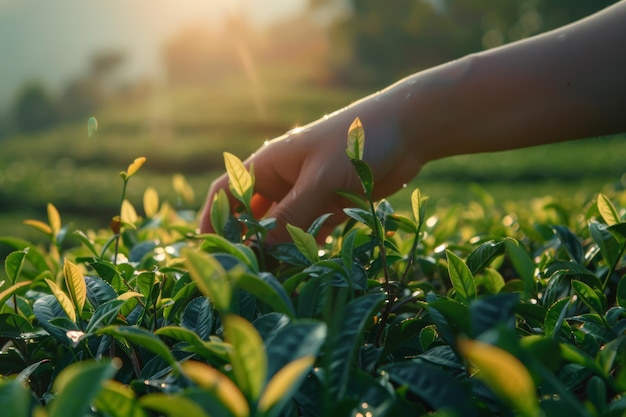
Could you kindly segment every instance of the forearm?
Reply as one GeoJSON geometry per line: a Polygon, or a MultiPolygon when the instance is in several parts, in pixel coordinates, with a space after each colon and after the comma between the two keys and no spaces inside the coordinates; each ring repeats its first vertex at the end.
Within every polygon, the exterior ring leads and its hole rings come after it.
{"type": "Polygon", "coordinates": [[[600,13],[571,25],[539,36],[474,55],[411,76],[390,87],[387,93],[404,102],[399,116],[404,138],[421,163],[451,155],[504,150],[626,131],[626,25],[626,2],[621,2],[600,13]]]}

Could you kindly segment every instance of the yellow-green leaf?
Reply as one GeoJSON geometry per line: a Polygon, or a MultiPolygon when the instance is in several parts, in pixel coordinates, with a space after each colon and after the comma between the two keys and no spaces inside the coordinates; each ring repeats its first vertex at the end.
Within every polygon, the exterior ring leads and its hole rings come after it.
{"type": "Polygon", "coordinates": [[[349,158],[355,160],[362,160],[363,156],[365,136],[363,127],[359,118],[357,116],[350,126],[348,130],[347,143],[347,147],[346,152],[349,158]]]}
{"type": "Polygon", "coordinates": [[[597,207],[599,212],[604,220],[609,227],[613,225],[621,222],[620,217],[616,209],[610,200],[604,194],[600,193],[597,200],[597,207]]]}
{"type": "Polygon", "coordinates": [[[141,167],[144,163],[145,163],[146,159],[145,157],[138,157],[129,165],[127,170],[126,173],[127,178],[128,178],[135,174],[141,167]]]}
{"type": "Polygon", "coordinates": [[[251,174],[246,169],[241,160],[231,153],[225,152],[223,155],[231,189],[234,195],[240,200],[245,199],[246,195],[251,194],[253,183],[251,174]]]}
{"type": "Polygon", "coordinates": [[[16,283],[7,288],[1,292],[0,293],[0,306],[4,305],[5,302],[18,290],[23,287],[28,286],[33,282],[30,280],[26,280],[28,281],[24,281],[16,283]]]}
{"type": "Polygon", "coordinates": [[[67,289],[68,289],[70,297],[79,315],[82,313],[86,298],[87,292],[86,283],[82,272],[79,267],[68,260],[65,260],[63,268],[63,272],[67,289]]]}
{"type": "Polygon", "coordinates": [[[53,236],[56,236],[59,232],[61,228],[61,219],[60,215],[58,211],[54,205],[49,202],[47,206],[47,211],[49,222],[53,236]]]}
{"type": "Polygon", "coordinates": [[[247,417],[250,411],[246,399],[242,393],[232,381],[228,377],[209,365],[199,362],[190,360],[182,363],[183,373],[196,384],[200,387],[206,390],[212,390],[221,401],[221,403],[225,406],[237,417],[247,417]]]}
{"type": "Polygon", "coordinates": [[[314,237],[311,235],[305,232],[300,228],[290,224],[286,225],[287,230],[292,238],[296,247],[311,263],[315,263],[319,260],[318,247],[314,237]]]}
{"type": "Polygon", "coordinates": [[[541,415],[535,385],[529,372],[517,358],[508,352],[498,347],[483,342],[461,339],[458,343],[459,352],[472,362],[478,369],[476,376],[484,381],[487,386],[497,395],[518,411],[520,416],[533,417],[541,415]]]}
{"type": "Polygon", "coordinates": [[[268,383],[258,403],[259,411],[266,412],[284,398],[286,393],[295,391],[298,387],[297,381],[303,377],[305,372],[315,363],[315,356],[304,356],[289,363],[277,372],[268,383]]]}
{"type": "Polygon", "coordinates": [[[194,191],[193,189],[182,174],[175,174],[172,179],[173,183],[173,187],[177,195],[179,195],[185,202],[192,203],[194,199],[194,191]]]}
{"type": "Polygon", "coordinates": [[[125,199],[122,203],[121,208],[121,222],[124,224],[133,224],[137,222],[138,218],[136,211],[133,206],[129,201],[125,199]]]}
{"type": "Polygon", "coordinates": [[[28,219],[30,220],[25,220],[24,219],[23,224],[33,227],[48,235],[52,235],[52,230],[49,225],[41,221],[32,219],[28,219]]]}
{"type": "Polygon", "coordinates": [[[415,189],[412,193],[411,198],[411,202],[413,214],[417,224],[419,225],[423,220],[424,210],[424,204],[428,197],[422,197],[419,189],[415,189]]]}
{"type": "Polygon", "coordinates": [[[244,394],[252,401],[258,400],[265,383],[267,372],[267,358],[263,341],[257,331],[252,324],[240,316],[232,315],[228,315],[222,318],[224,325],[224,337],[225,341],[231,344],[233,348],[229,353],[236,383],[244,394]]]}
{"type": "Polygon", "coordinates": [[[55,297],[61,306],[64,311],[72,322],[76,322],[76,312],[73,304],[71,299],[58,287],[56,283],[46,277],[45,280],[49,287],[52,293],[55,297]]]}
{"type": "Polygon", "coordinates": [[[188,249],[182,250],[185,261],[185,265],[192,279],[203,294],[211,299],[217,310],[221,312],[226,312],[230,307],[232,289],[227,277],[226,272],[218,261],[210,255],[204,252],[199,252],[188,249]]]}
{"type": "Polygon", "coordinates": [[[150,218],[154,216],[158,213],[159,205],[159,197],[157,191],[152,187],[148,187],[145,191],[143,197],[143,201],[144,211],[147,217],[150,218]]]}

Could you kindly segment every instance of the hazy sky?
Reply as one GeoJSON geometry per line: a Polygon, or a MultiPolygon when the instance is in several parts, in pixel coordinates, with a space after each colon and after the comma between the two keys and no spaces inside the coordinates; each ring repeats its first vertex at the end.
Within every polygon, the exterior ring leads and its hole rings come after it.
{"type": "Polygon", "coordinates": [[[85,72],[90,58],[96,50],[112,49],[126,51],[126,67],[130,74],[159,73],[159,49],[163,41],[174,35],[186,24],[219,25],[220,18],[229,13],[239,13],[260,26],[276,19],[288,17],[304,10],[308,0],[72,0],[0,0],[0,110],[4,109],[13,98],[17,89],[26,81],[37,79],[54,86],[85,72]]]}

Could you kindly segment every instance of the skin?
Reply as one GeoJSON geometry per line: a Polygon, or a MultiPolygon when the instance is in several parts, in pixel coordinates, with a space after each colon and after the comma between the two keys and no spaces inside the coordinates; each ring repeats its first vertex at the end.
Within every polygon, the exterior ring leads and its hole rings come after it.
{"type": "MultiPolygon", "coordinates": [[[[252,209],[255,217],[269,216],[277,219],[277,227],[268,234],[268,244],[291,240],[284,226],[288,223],[306,229],[319,215],[333,213],[321,237],[345,219],[342,209],[352,205],[337,194],[336,189],[362,193],[357,176],[345,153],[348,127],[356,117],[360,118],[365,131],[364,160],[371,166],[375,180],[374,197],[378,199],[391,195],[415,177],[423,166],[430,161],[454,155],[504,150],[617,133],[626,132],[626,1],[620,1],[611,7],[577,22],[537,36],[479,53],[417,73],[324,118],[268,142],[244,162],[248,168],[253,162],[256,179],[252,209]]],[[[228,191],[228,177],[224,174],[211,184],[200,222],[201,232],[212,232],[209,208],[217,191],[224,188],[231,200],[231,207],[237,204],[228,191]]]]}

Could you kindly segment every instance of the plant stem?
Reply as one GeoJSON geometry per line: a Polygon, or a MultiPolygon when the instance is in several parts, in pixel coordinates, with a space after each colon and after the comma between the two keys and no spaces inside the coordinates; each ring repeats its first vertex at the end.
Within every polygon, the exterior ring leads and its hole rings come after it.
{"type": "Polygon", "coordinates": [[[128,178],[124,177],[126,178],[123,178],[123,186],[121,199],[120,206],[119,218],[120,222],[120,231],[118,231],[115,243],[114,254],[113,264],[116,266],[117,264],[117,260],[119,248],[119,245],[121,234],[122,208],[124,200],[128,182],[128,178]]]}

